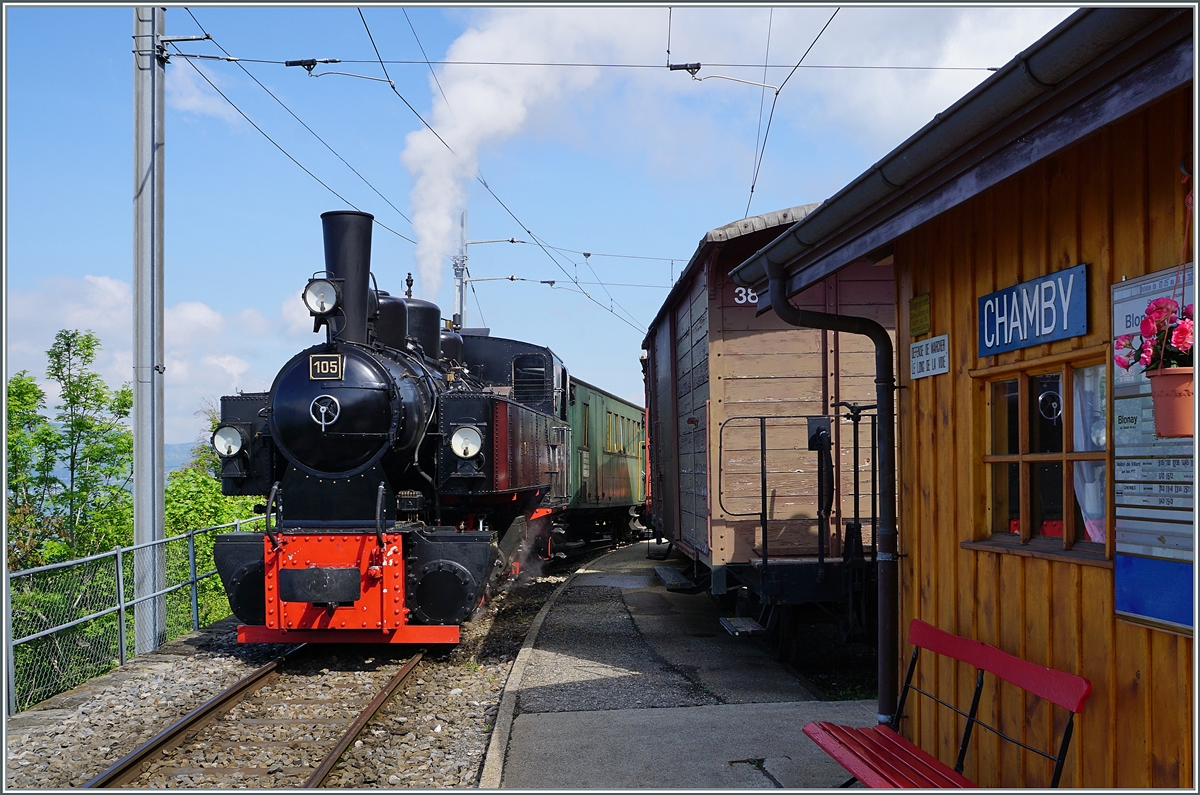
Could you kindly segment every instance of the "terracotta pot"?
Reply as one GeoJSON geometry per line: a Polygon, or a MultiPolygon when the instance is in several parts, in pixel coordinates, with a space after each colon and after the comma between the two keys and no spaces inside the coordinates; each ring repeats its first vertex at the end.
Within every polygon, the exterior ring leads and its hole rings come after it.
{"type": "Polygon", "coordinates": [[[1146,370],[1145,374],[1150,378],[1153,399],[1156,434],[1161,438],[1192,437],[1194,432],[1193,415],[1193,367],[1177,367],[1173,368],[1146,370]]]}

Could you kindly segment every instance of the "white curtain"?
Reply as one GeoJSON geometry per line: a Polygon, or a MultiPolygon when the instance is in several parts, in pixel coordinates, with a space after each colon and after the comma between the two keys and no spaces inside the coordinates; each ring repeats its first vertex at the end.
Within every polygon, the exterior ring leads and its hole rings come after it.
{"type": "MultiPolygon", "coordinates": [[[[1103,364],[1074,370],[1074,451],[1102,451],[1106,449],[1106,369],[1103,364]]],[[[1074,491],[1084,522],[1086,540],[1101,543],[1105,542],[1106,464],[1102,461],[1075,461],[1074,466],[1074,491]]]]}

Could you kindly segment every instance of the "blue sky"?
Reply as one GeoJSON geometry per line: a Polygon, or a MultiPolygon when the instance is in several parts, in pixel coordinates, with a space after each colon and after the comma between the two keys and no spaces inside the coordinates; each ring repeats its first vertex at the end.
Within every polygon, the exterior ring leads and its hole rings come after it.
{"type": "MultiPolygon", "coordinates": [[[[264,138],[197,74],[192,63],[288,153],[345,198],[418,245],[375,227],[373,265],[380,287],[399,294],[408,271],[417,279],[416,294],[452,311],[449,229],[460,207],[467,208],[469,239],[528,238],[527,229],[549,244],[594,255],[557,254],[558,265],[535,245],[488,244],[469,248],[472,277],[521,277],[529,282],[482,281],[468,297],[467,325],[489,325],[495,334],[549,345],[583,379],[641,403],[640,343],[670,284],[706,232],[745,214],[757,146],[774,91],[721,79],[697,81],[665,69],[497,65],[510,62],[662,65],[670,26],[671,61],[706,63],[697,76],[721,75],[779,86],[833,14],[833,7],[412,8],[365,6],[362,11],[385,62],[390,76],[401,93],[458,153],[451,156],[384,82],[332,75],[310,78],[300,69],[243,60],[242,64],[413,223],[407,222],[234,63],[173,58],[167,68],[166,170],[167,442],[188,442],[201,432],[197,410],[223,393],[266,389],[287,357],[316,340],[298,294],[310,273],[323,267],[319,213],[347,207],[264,138]],[[492,65],[435,65],[440,88],[423,62],[409,19],[430,60],[491,61],[492,65]],[[574,291],[559,265],[581,281],[649,287],[582,285],[595,301],[574,291]],[[522,225],[472,178],[480,172],[522,225]],[[604,257],[600,253],[669,258],[677,261],[604,257]]],[[[5,7],[6,370],[44,374],[44,352],[60,328],[92,328],[106,346],[97,367],[112,385],[129,379],[132,365],[132,7],[5,7]]],[[[826,199],[976,84],[1071,13],[1072,8],[849,7],[841,9],[780,93],[750,215],[826,199]],[[817,66],[977,67],[957,70],[822,69],[817,66]]],[[[190,9],[218,45],[241,59],[340,58],[343,62],[316,70],[384,76],[356,7],[200,7],[190,9]]],[[[185,7],[171,6],[166,15],[168,36],[201,33],[185,7]]],[[[221,54],[213,42],[180,43],[184,53],[221,54]]]]}

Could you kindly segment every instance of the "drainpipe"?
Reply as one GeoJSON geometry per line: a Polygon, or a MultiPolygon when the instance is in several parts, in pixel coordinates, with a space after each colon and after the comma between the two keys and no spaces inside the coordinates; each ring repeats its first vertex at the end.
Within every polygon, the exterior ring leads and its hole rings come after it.
{"type": "Polygon", "coordinates": [[[871,319],[797,309],[787,299],[783,266],[768,260],[766,264],[772,308],[781,319],[794,326],[866,335],[875,344],[878,433],[880,524],[877,530],[878,656],[878,723],[885,724],[893,720],[898,698],[898,656],[899,650],[897,537],[895,479],[895,447],[893,345],[887,329],[871,319]]]}

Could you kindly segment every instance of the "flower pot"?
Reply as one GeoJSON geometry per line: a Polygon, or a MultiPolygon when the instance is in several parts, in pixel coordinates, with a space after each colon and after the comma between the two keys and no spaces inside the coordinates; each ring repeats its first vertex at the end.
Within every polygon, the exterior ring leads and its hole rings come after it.
{"type": "Polygon", "coordinates": [[[1177,367],[1175,368],[1149,369],[1144,372],[1150,380],[1153,399],[1155,427],[1157,436],[1161,438],[1192,437],[1194,432],[1193,417],[1193,367],[1177,367]]]}

